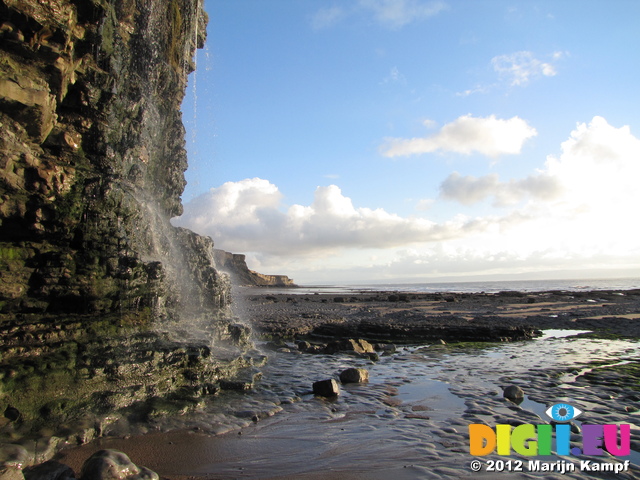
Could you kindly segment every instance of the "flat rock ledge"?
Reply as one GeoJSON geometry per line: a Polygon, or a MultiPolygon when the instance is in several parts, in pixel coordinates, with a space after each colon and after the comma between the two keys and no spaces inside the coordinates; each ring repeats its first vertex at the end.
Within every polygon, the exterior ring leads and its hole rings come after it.
{"type": "Polygon", "coordinates": [[[243,315],[267,340],[288,339],[327,344],[335,338],[358,338],[373,343],[417,344],[422,343],[489,342],[519,341],[538,337],[543,329],[562,329],[581,330],[628,337],[640,337],[640,290],[570,291],[474,293],[429,293],[363,292],[339,296],[329,294],[259,294],[255,288],[237,292],[243,315]]]}

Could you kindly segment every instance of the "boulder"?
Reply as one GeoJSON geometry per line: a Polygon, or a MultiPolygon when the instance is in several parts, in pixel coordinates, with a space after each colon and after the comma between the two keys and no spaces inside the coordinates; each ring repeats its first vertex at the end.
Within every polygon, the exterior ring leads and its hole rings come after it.
{"type": "Polygon", "coordinates": [[[325,353],[334,353],[342,351],[347,352],[352,352],[362,354],[375,353],[374,347],[368,341],[361,339],[349,339],[345,340],[338,340],[328,343],[325,349],[325,353]]]}
{"type": "Polygon", "coordinates": [[[311,348],[311,344],[307,341],[299,341],[296,343],[299,350],[304,352],[311,348]]]}
{"type": "Polygon", "coordinates": [[[11,467],[20,468],[28,462],[29,455],[26,449],[20,445],[6,443],[8,444],[0,444],[0,467],[11,467]]]}
{"type": "Polygon", "coordinates": [[[361,383],[369,381],[369,373],[366,369],[362,368],[349,368],[344,370],[340,374],[340,379],[343,384],[350,383],[361,383]]]}
{"type": "Polygon", "coordinates": [[[504,389],[503,394],[504,398],[509,400],[517,404],[521,404],[524,399],[524,391],[519,387],[515,385],[510,385],[504,389]]]}
{"type": "Polygon", "coordinates": [[[145,467],[139,467],[134,464],[125,453],[114,450],[100,450],[86,460],[82,468],[80,480],[159,480],[159,475],[145,467]]]}
{"type": "Polygon", "coordinates": [[[48,461],[36,466],[25,468],[23,472],[25,480],[76,480],[75,472],[68,466],[53,460],[48,461]]]}
{"type": "Polygon", "coordinates": [[[326,380],[318,381],[313,383],[313,391],[314,395],[326,397],[333,397],[338,396],[340,392],[338,383],[333,379],[328,379],[326,380]]]}
{"type": "Polygon", "coordinates": [[[22,471],[16,467],[0,467],[0,480],[24,480],[24,476],[22,471]]]}

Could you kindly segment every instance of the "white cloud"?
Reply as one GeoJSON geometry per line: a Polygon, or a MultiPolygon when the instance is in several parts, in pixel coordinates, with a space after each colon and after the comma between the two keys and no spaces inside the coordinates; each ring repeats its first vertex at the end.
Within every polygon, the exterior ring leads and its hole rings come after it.
{"type": "Polygon", "coordinates": [[[406,77],[400,72],[398,68],[394,66],[390,70],[389,74],[382,80],[381,84],[406,84],[406,77]]]}
{"type": "MultiPolygon", "coordinates": [[[[559,179],[570,194],[564,203],[585,207],[592,211],[604,208],[609,210],[608,217],[617,216],[615,212],[624,211],[630,205],[640,205],[640,190],[637,186],[637,182],[640,177],[640,140],[632,135],[629,126],[617,128],[610,125],[603,117],[595,116],[589,124],[581,123],[572,131],[569,139],[562,143],[560,156],[549,155],[545,164],[545,172],[559,179]]],[[[620,218],[625,223],[629,222],[620,218]]]]}
{"type": "Polygon", "coordinates": [[[507,182],[500,182],[498,174],[490,174],[482,177],[462,176],[457,172],[453,172],[440,184],[440,195],[443,199],[456,201],[466,205],[471,205],[490,197],[494,197],[493,206],[503,207],[514,205],[528,198],[547,200],[559,197],[562,192],[561,184],[557,179],[547,174],[541,173],[532,174],[521,180],[511,180],[507,182]]]}
{"type": "Polygon", "coordinates": [[[526,140],[537,135],[537,131],[517,116],[507,120],[499,119],[492,115],[488,117],[474,117],[470,115],[465,115],[448,124],[444,125],[438,133],[426,137],[406,139],[398,138],[387,139],[380,149],[384,156],[393,157],[436,152],[450,152],[468,155],[475,152],[494,158],[506,154],[519,154],[526,140]]]}
{"type": "Polygon", "coordinates": [[[339,22],[347,16],[347,12],[342,8],[334,5],[333,7],[323,8],[314,13],[311,18],[311,25],[314,30],[319,30],[331,27],[339,22]]]}
{"type": "Polygon", "coordinates": [[[343,248],[387,248],[453,238],[467,232],[482,229],[485,222],[461,217],[438,225],[423,218],[401,217],[381,209],[355,208],[350,198],[343,195],[339,187],[333,185],[317,188],[311,206],[294,205],[285,210],[281,204],[282,195],[276,186],[265,180],[256,178],[236,182],[228,182],[218,188],[214,188],[186,204],[184,215],[172,221],[175,225],[187,227],[201,234],[211,236],[218,247],[236,252],[259,252],[278,255],[293,254],[306,255],[343,248]]]}
{"type": "Polygon", "coordinates": [[[435,199],[420,199],[415,206],[416,211],[426,211],[430,210],[433,206],[435,202],[435,199]]]}
{"type": "Polygon", "coordinates": [[[478,93],[482,94],[487,93],[492,89],[494,85],[489,86],[485,85],[478,85],[473,88],[465,90],[461,92],[457,92],[455,95],[459,97],[465,97],[473,95],[478,93]]]}
{"type": "Polygon", "coordinates": [[[408,24],[430,18],[448,8],[445,2],[436,0],[432,1],[412,0],[358,0],[352,7],[346,8],[337,6],[322,8],[314,13],[311,18],[311,25],[314,30],[319,30],[331,27],[350,16],[363,15],[370,18],[376,23],[386,28],[395,29],[401,28],[408,24]]]}
{"type": "MultiPolygon", "coordinates": [[[[491,63],[495,71],[512,86],[524,86],[532,79],[541,76],[555,76],[557,73],[556,66],[549,62],[545,62],[534,57],[533,53],[528,51],[520,51],[514,53],[497,56],[492,58],[491,63]]],[[[553,60],[556,61],[563,57],[561,52],[555,52],[552,56],[553,60]]]]}
{"type": "Polygon", "coordinates": [[[603,270],[636,273],[640,267],[640,238],[636,220],[640,194],[637,182],[640,177],[640,140],[633,135],[629,127],[612,127],[603,117],[594,117],[591,122],[578,124],[561,147],[558,155],[549,155],[539,168],[523,178],[504,181],[496,174],[477,177],[453,173],[441,183],[441,196],[434,201],[426,200],[418,204],[447,221],[435,222],[419,217],[395,215],[384,210],[358,207],[335,185],[318,187],[310,205],[284,206],[282,192],[269,181],[257,178],[225,183],[186,204],[184,215],[173,222],[214,238],[217,247],[246,255],[251,267],[265,273],[284,273],[301,282],[408,278],[417,281],[446,276],[521,274],[556,271],[603,270]],[[509,208],[481,217],[448,214],[443,217],[441,207],[445,198],[469,204],[489,198],[497,205],[509,208]]]}
{"type": "Polygon", "coordinates": [[[556,201],[558,207],[592,211],[601,208],[619,209],[624,200],[636,198],[640,201],[636,181],[640,174],[640,141],[632,135],[628,126],[617,128],[611,126],[603,117],[594,117],[591,122],[578,124],[568,140],[562,143],[560,156],[548,156],[543,168],[521,179],[512,179],[503,183],[495,173],[478,177],[453,172],[440,184],[440,197],[447,200],[453,200],[469,206],[493,196],[495,206],[505,206],[514,205],[525,199],[533,199],[549,202],[556,201]]]}
{"type": "Polygon", "coordinates": [[[418,0],[360,0],[359,3],[360,8],[368,12],[382,25],[393,29],[400,28],[412,22],[426,19],[436,15],[447,8],[446,2],[438,1],[423,2],[418,0]]]}
{"type": "Polygon", "coordinates": [[[529,51],[519,51],[513,53],[496,56],[491,59],[491,65],[493,69],[499,76],[499,80],[491,84],[478,84],[472,88],[454,94],[459,97],[465,97],[476,94],[485,94],[490,92],[497,88],[503,87],[507,85],[511,87],[516,86],[524,86],[534,79],[541,77],[552,77],[558,74],[557,65],[562,59],[568,56],[568,52],[558,51],[546,56],[548,61],[541,60],[535,57],[533,53],[529,51]]]}

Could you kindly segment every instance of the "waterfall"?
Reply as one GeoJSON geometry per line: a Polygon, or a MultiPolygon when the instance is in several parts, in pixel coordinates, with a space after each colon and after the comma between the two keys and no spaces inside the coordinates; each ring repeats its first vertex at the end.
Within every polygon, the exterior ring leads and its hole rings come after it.
{"type": "Polygon", "coordinates": [[[134,190],[129,192],[140,206],[146,221],[140,236],[146,244],[146,252],[141,256],[141,260],[146,263],[153,272],[151,276],[163,284],[163,288],[155,298],[153,308],[156,314],[155,329],[168,336],[170,340],[178,342],[205,342],[213,346],[216,329],[213,321],[216,315],[213,310],[226,304],[225,291],[220,292],[220,298],[215,299],[215,292],[207,288],[207,263],[213,268],[212,253],[204,258],[208,245],[204,245],[201,252],[197,252],[198,265],[187,255],[184,235],[189,235],[186,230],[174,227],[170,224],[167,216],[144,191],[134,190]]]}

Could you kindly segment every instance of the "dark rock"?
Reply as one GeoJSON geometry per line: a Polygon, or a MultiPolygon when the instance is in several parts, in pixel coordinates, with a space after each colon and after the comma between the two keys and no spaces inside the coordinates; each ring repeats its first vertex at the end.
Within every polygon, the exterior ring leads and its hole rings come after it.
{"type": "Polygon", "coordinates": [[[21,416],[21,414],[18,409],[12,406],[7,406],[4,412],[4,417],[8,419],[8,420],[12,422],[16,422],[20,420],[21,416]]]}
{"type": "Polygon", "coordinates": [[[262,372],[252,369],[247,369],[232,379],[220,380],[220,388],[223,390],[246,391],[253,389],[256,382],[262,378],[262,372]]]}
{"type": "Polygon", "coordinates": [[[76,480],[75,472],[69,467],[56,461],[50,460],[46,462],[36,466],[24,468],[23,472],[25,480],[76,480]]]}
{"type": "Polygon", "coordinates": [[[8,444],[0,444],[0,466],[12,468],[20,468],[28,462],[29,454],[25,448],[21,445],[6,443],[8,444]]]}
{"type": "Polygon", "coordinates": [[[519,387],[515,385],[510,385],[504,389],[503,394],[504,398],[509,400],[517,404],[521,404],[524,399],[524,391],[519,387]]]}
{"type": "Polygon", "coordinates": [[[362,368],[349,368],[344,370],[340,374],[340,379],[343,384],[350,383],[361,383],[369,381],[369,373],[366,369],[362,368]]]}
{"type": "Polygon", "coordinates": [[[375,353],[375,350],[371,344],[365,340],[361,339],[347,339],[345,340],[336,340],[328,343],[324,349],[324,353],[332,354],[338,352],[352,352],[360,354],[371,353],[375,353]]]}
{"type": "Polygon", "coordinates": [[[396,352],[397,348],[394,344],[384,343],[379,343],[374,346],[374,347],[376,351],[383,352],[383,354],[391,354],[396,352]]]}
{"type": "Polygon", "coordinates": [[[144,467],[136,466],[129,458],[126,454],[115,450],[101,450],[92,455],[83,465],[81,473],[80,480],[159,480],[159,476],[154,472],[144,467]]]}
{"type": "Polygon", "coordinates": [[[316,395],[326,397],[331,397],[338,396],[340,392],[338,384],[334,379],[328,379],[313,383],[313,394],[316,395]]]}
{"type": "Polygon", "coordinates": [[[240,352],[250,346],[249,329],[229,320],[230,278],[214,268],[213,240],[171,225],[169,219],[180,215],[187,159],[180,108],[196,48],[204,43],[206,16],[199,0],[127,1],[14,0],[0,3],[0,18],[12,21],[0,34],[0,309],[0,347],[1,409],[9,419],[60,424],[92,410],[104,413],[189,387],[216,383],[249,363],[239,355],[227,355],[228,351],[240,352]]]}

